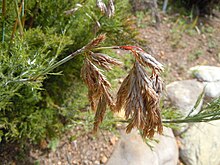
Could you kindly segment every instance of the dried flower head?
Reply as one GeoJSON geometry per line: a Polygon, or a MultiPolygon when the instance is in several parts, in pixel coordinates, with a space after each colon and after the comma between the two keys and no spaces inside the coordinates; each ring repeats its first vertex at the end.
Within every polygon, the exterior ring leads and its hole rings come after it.
{"type": "Polygon", "coordinates": [[[147,66],[151,68],[154,71],[159,71],[159,72],[163,71],[163,65],[157,61],[154,57],[149,54],[141,49],[141,48],[134,46],[122,46],[119,48],[126,50],[130,50],[133,54],[137,61],[143,65],[143,66],[147,66]]]}
{"type": "Polygon", "coordinates": [[[96,47],[102,42],[106,39],[106,35],[104,34],[100,34],[99,36],[94,39],[89,43],[85,46],[85,50],[90,50],[95,47],[96,47]]]}
{"type": "Polygon", "coordinates": [[[129,119],[129,123],[127,127],[127,132],[130,132],[132,128],[136,127],[142,130],[144,138],[145,136],[152,138],[155,132],[162,133],[163,128],[161,118],[159,106],[160,99],[160,95],[163,88],[162,81],[157,72],[161,72],[163,70],[162,65],[154,58],[150,55],[143,51],[141,48],[129,46],[122,46],[121,49],[130,50],[133,54],[136,59],[136,61],[133,67],[126,78],[124,80],[117,94],[116,111],[120,111],[124,107],[126,119],[129,119]],[[152,75],[149,76],[144,68],[146,65],[152,69],[152,75]]]}
{"type": "Polygon", "coordinates": [[[102,67],[107,70],[111,70],[112,68],[110,64],[115,65],[121,65],[122,63],[116,59],[113,58],[105,54],[99,53],[95,53],[91,52],[90,56],[92,61],[96,64],[100,66],[101,67],[102,67]]]}
{"type": "Polygon", "coordinates": [[[89,90],[88,95],[92,110],[96,111],[94,125],[94,132],[96,132],[100,123],[101,123],[104,117],[106,111],[106,107],[109,106],[111,110],[114,109],[115,105],[114,106],[113,98],[110,92],[110,88],[111,86],[104,75],[103,75],[101,71],[96,65],[108,70],[111,69],[111,64],[116,65],[122,64],[120,62],[115,59],[110,57],[107,55],[99,53],[96,53],[90,52],[86,57],[84,61],[84,65],[83,65],[81,73],[83,81],[85,82],[89,90]]]}
{"type": "Polygon", "coordinates": [[[106,14],[109,18],[113,16],[115,12],[115,7],[113,1],[114,0],[109,0],[108,2],[108,6],[106,7],[105,3],[101,0],[97,0],[96,3],[98,8],[100,9],[102,13],[106,14]]]}
{"type": "Polygon", "coordinates": [[[113,16],[115,12],[115,7],[113,1],[114,0],[109,0],[108,6],[107,9],[107,15],[109,18],[113,16]]]}
{"type": "Polygon", "coordinates": [[[107,8],[105,4],[102,0],[97,0],[96,3],[97,7],[101,10],[102,13],[106,13],[107,12],[107,8]]]}
{"type": "Polygon", "coordinates": [[[115,59],[108,56],[108,55],[100,53],[93,53],[92,49],[97,46],[105,39],[105,35],[99,35],[96,39],[92,40],[89,44],[85,46],[85,50],[87,50],[87,54],[82,69],[82,77],[89,89],[88,94],[89,100],[91,104],[92,109],[96,111],[94,125],[94,131],[97,131],[99,125],[103,120],[106,110],[108,105],[112,111],[120,111],[123,107],[125,111],[125,116],[129,123],[127,127],[127,132],[129,132],[135,127],[142,130],[144,138],[145,136],[152,138],[156,131],[161,134],[163,130],[159,105],[161,93],[163,89],[163,84],[162,80],[159,76],[159,74],[163,69],[163,65],[157,61],[154,57],[147,53],[142,49],[138,47],[132,46],[115,46],[110,48],[115,49],[120,49],[127,50],[131,51],[134,56],[136,60],[133,67],[121,85],[117,94],[116,104],[113,102],[113,98],[110,92],[110,84],[97,66],[108,70],[112,69],[110,65],[120,65],[121,63],[115,59]],[[146,71],[145,67],[149,67],[152,71],[151,75],[146,71]]]}
{"type": "Polygon", "coordinates": [[[97,105],[99,100],[102,95],[106,95],[106,99],[108,99],[108,103],[111,104],[112,102],[112,98],[108,90],[109,89],[111,85],[110,84],[107,80],[105,76],[101,73],[101,70],[94,65],[87,57],[84,61],[84,64],[81,71],[82,78],[83,80],[86,84],[89,90],[88,92],[89,102],[90,100],[92,110],[96,111],[97,105]]]}

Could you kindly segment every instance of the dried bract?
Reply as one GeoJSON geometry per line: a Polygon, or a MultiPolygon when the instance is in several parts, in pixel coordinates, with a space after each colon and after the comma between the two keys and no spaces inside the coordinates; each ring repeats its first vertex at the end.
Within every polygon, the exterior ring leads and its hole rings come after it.
{"type": "Polygon", "coordinates": [[[93,131],[96,132],[97,132],[98,128],[100,124],[103,120],[104,116],[106,112],[107,106],[106,99],[104,95],[102,95],[99,99],[98,105],[95,116],[94,122],[94,126],[93,131]]]}
{"type": "Polygon", "coordinates": [[[102,67],[107,70],[111,70],[112,69],[110,65],[110,64],[115,65],[121,65],[122,63],[116,59],[113,58],[105,54],[99,53],[91,53],[90,55],[91,59],[93,62],[101,67],[102,67]]]}
{"type": "Polygon", "coordinates": [[[101,0],[97,0],[96,2],[97,6],[101,11],[102,13],[106,14],[109,18],[113,16],[115,12],[115,8],[113,0],[109,0],[108,2],[108,6],[106,7],[105,3],[101,0]]]}
{"type": "Polygon", "coordinates": [[[106,110],[107,105],[111,108],[109,109],[114,109],[115,105],[114,106],[113,98],[109,90],[111,86],[104,75],[102,74],[100,69],[96,67],[97,66],[92,63],[93,62],[105,68],[105,67],[109,69],[110,67],[107,65],[112,64],[118,64],[118,62],[111,58],[106,55],[105,55],[98,53],[92,53],[86,57],[84,61],[84,64],[81,71],[81,75],[83,80],[87,86],[88,88],[88,97],[93,111],[96,111],[94,125],[94,132],[96,132],[100,123],[101,123],[104,117],[106,110]],[[89,58],[90,56],[91,60],[90,62],[89,58]]]}
{"type": "Polygon", "coordinates": [[[113,16],[115,12],[115,7],[113,1],[114,0],[109,0],[108,6],[107,9],[107,15],[109,18],[113,16]]]}
{"type": "Polygon", "coordinates": [[[82,7],[82,5],[78,3],[77,3],[75,7],[75,8],[68,10],[64,12],[66,15],[70,15],[75,13],[78,9],[82,7]]]}
{"type": "Polygon", "coordinates": [[[106,13],[107,12],[107,8],[105,4],[102,0],[97,0],[96,3],[97,7],[101,10],[102,13],[106,13]]]}
{"type": "Polygon", "coordinates": [[[161,71],[163,70],[163,65],[157,61],[154,57],[147,53],[143,51],[136,50],[133,54],[134,54],[136,59],[144,66],[148,66],[154,70],[161,71]]]}
{"type": "Polygon", "coordinates": [[[101,73],[101,70],[96,67],[90,60],[86,58],[84,61],[84,65],[83,65],[81,73],[83,81],[84,81],[88,88],[89,89],[88,94],[89,100],[91,104],[92,110],[96,111],[97,105],[99,100],[102,95],[105,95],[107,100],[108,104],[112,104],[112,97],[109,91],[108,91],[111,85],[110,84],[107,80],[105,76],[101,73]]]}
{"type": "Polygon", "coordinates": [[[106,35],[104,34],[100,34],[99,36],[94,39],[88,44],[83,48],[86,50],[90,50],[95,47],[96,47],[102,42],[106,39],[106,35]]]}
{"type": "Polygon", "coordinates": [[[163,65],[157,61],[154,57],[149,54],[142,49],[138,47],[134,46],[120,46],[120,49],[126,50],[130,50],[133,54],[137,61],[143,65],[143,66],[147,66],[151,68],[153,71],[154,72],[156,73],[156,70],[160,72],[163,71],[163,65]]]}

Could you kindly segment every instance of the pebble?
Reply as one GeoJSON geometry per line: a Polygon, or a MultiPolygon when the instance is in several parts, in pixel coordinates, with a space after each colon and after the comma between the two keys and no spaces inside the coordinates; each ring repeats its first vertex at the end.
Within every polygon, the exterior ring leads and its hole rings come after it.
{"type": "Polygon", "coordinates": [[[107,160],[108,160],[106,156],[103,156],[100,161],[100,163],[104,163],[103,164],[107,162],[107,160]]]}
{"type": "Polygon", "coordinates": [[[114,136],[110,138],[110,143],[111,145],[115,145],[117,140],[118,140],[116,136],[114,136]]]}
{"type": "Polygon", "coordinates": [[[94,163],[94,165],[100,165],[99,161],[96,160],[94,163]]]}

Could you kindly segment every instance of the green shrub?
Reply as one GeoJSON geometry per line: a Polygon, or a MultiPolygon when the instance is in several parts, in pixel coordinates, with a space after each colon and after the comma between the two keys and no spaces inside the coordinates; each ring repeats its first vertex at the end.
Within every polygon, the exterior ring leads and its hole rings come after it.
{"type": "Polygon", "coordinates": [[[216,9],[217,7],[220,3],[220,1],[218,0],[177,0],[179,1],[174,1],[171,3],[178,5],[179,7],[181,6],[185,8],[185,9],[190,11],[191,13],[193,10],[194,15],[198,16],[199,15],[201,16],[213,14],[213,9],[216,9]]]}
{"type": "Polygon", "coordinates": [[[13,27],[15,25],[16,15],[13,4],[15,1],[9,0],[6,6],[6,16],[7,22],[2,19],[1,23],[6,23],[5,29],[1,29],[4,39],[0,47],[1,52],[0,61],[0,140],[15,141],[24,142],[28,141],[34,143],[41,141],[43,139],[50,139],[60,134],[68,122],[72,121],[77,114],[79,108],[84,107],[87,103],[86,94],[87,90],[80,79],[80,70],[82,63],[82,57],[77,57],[52,71],[56,75],[44,73],[51,65],[83,46],[98,34],[105,32],[108,37],[106,44],[129,44],[133,39],[136,33],[131,27],[131,22],[127,14],[128,8],[128,0],[116,1],[116,12],[114,17],[110,18],[103,15],[96,6],[95,1],[83,1],[79,0],[67,1],[32,1],[25,4],[25,23],[24,28],[17,24],[17,28],[14,32],[13,27]],[[70,15],[66,15],[65,11],[75,8],[79,3],[81,5],[76,12],[70,15]],[[23,28],[23,34],[22,36],[19,28],[23,28]],[[13,33],[15,38],[10,39],[13,33]],[[100,27],[96,27],[99,21],[100,27]],[[25,81],[28,79],[32,81],[25,81]]]}

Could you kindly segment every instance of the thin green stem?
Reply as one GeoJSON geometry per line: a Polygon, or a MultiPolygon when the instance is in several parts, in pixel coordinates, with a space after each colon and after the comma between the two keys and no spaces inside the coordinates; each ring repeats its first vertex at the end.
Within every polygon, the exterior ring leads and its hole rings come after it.
{"type": "Polygon", "coordinates": [[[21,16],[22,22],[21,20],[22,24],[22,27],[24,27],[25,17],[25,4],[24,0],[22,0],[22,6],[21,4],[22,7],[21,16]]]}
{"type": "Polygon", "coordinates": [[[5,25],[6,11],[6,0],[3,0],[2,3],[2,44],[5,40],[5,25]]]}
{"type": "Polygon", "coordinates": [[[206,119],[208,118],[197,120],[192,119],[194,118],[190,119],[184,119],[170,120],[163,120],[163,123],[194,123],[203,122],[207,122],[211,121],[218,120],[220,119],[220,117],[212,117],[214,118],[210,118],[206,119]]]}
{"type": "Polygon", "coordinates": [[[43,71],[43,72],[36,76],[31,79],[31,80],[35,80],[41,76],[45,75],[56,68],[63,64],[72,59],[78,55],[84,52],[85,52],[85,47],[81,47],[83,48],[79,49],[66,57],[63,59],[54,64],[43,71]]]}
{"type": "MultiPolygon", "coordinates": [[[[36,80],[39,77],[48,73],[54,69],[70,60],[76,56],[80,54],[86,52],[84,51],[89,51],[84,48],[87,46],[83,47],[80,49],[69,55],[63,59],[59,61],[50,67],[44,70],[43,73],[42,73],[38,75],[33,78],[32,79],[32,80],[36,80]]],[[[108,49],[119,49],[119,47],[117,46],[113,46],[109,47],[104,47],[94,48],[93,51],[108,49]]]]}

